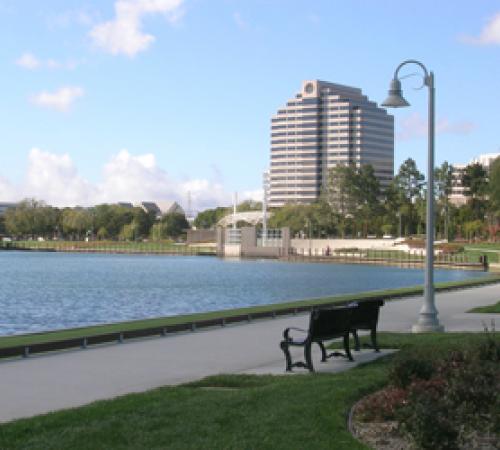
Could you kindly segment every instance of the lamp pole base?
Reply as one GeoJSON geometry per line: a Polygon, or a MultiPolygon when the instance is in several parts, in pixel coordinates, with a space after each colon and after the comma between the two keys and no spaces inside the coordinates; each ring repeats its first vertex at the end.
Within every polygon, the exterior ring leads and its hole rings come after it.
{"type": "Polygon", "coordinates": [[[421,313],[418,322],[412,326],[412,333],[417,333],[440,332],[444,332],[444,326],[440,324],[437,318],[437,314],[429,314],[421,313]]]}

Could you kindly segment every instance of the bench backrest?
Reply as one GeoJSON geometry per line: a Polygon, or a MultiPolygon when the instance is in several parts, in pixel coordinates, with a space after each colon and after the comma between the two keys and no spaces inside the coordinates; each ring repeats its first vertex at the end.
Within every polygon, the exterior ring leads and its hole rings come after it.
{"type": "Polygon", "coordinates": [[[318,309],[313,311],[310,316],[309,333],[309,338],[312,340],[326,340],[341,336],[349,331],[352,312],[356,308],[348,306],[323,309],[318,309]]]}
{"type": "Polygon", "coordinates": [[[351,325],[354,327],[365,327],[369,328],[376,325],[378,321],[380,307],[384,305],[384,300],[378,300],[374,301],[366,301],[349,304],[354,307],[353,310],[351,320],[351,325]]]}

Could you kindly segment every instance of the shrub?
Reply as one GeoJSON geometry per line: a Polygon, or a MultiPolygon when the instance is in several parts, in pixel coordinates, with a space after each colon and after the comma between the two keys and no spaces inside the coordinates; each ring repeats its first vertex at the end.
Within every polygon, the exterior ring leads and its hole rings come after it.
{"type": "Polygon", "coordinates": [[[407,393],[404,389],[393,387],[389,387],[370,395],[361,402],[357,409],[358,417],[363,421],[379,421],[394,420],[396,416],[396,411],[407,403],[407,393]]]}
{"type": "Polygon", "coordinates": [[[498,362],[500,361],[500,342],[493,333],[487,332],[485,340],[451,351],[449,355],[433,367],[429,361],[416,359],[416,356],[399,361],[391,372],[391,377],[394,383],[406,388],[408,401],[395,411],[395,416],[399,420],[401,430],[409,434],[421,449],[447,449],[470,448],[470,439],[480,440],[484,438],[498,440],[500,426],[500,374],[498,362]]]}
{"type": "Polygon", "coordinates": [[[448,406],[447,402],[440,396],[436,396],[436,390],[427,391],[420,386],[411,395],[408,404],[399,410],[397,416],[403,431],[409,433],[419,448],[426,449],[432,449],[453,450],[457,449],[457,445],[459,433],[456,426],[450,418],[448,406]]]}
{"type": "Polygon", "coordinates": [[[436,371],[432,362],[428,360],[415,357],[409,357],[401,359],[395,363],[391,370],[389,375],[391,383],[396,386],[401,388],[405,388],[411,384],[414,380],[429,380],[436,371]]]}

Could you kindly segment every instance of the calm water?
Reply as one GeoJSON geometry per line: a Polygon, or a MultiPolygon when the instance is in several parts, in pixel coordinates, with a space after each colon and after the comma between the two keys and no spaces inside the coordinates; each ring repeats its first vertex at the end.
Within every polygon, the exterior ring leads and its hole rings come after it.
{"type": "MultiPolygon", "coordinates": [[[[273,261],[230,261],[209,257],[198,257],[53,253],[0,252],[0,335],[83,326],[87,325],[273,303],[345,293],[423,284],[423,271],[419,269],[407,269],[385,266],[288,263],[273,261]]],[[[484,276],[482,272],[450,270],[435,270],[436,281],[449,281],[484,276]]]]}

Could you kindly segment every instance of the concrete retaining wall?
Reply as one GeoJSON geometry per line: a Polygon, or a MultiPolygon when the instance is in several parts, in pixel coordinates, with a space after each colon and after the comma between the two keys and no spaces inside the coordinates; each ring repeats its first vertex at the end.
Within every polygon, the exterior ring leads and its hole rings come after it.
{"type": "Polygon", "coordinates": [[[307,253],[311,249],[312,254],[321,254],[325,252],[328,246],[332,252],[336,249],[345,248],[371,249],[382,250],[391,250],[399,249],[398,247],[394,247],[395,239],[291,239],[291,247],[300,253],[303,251],[307,253]]]}

